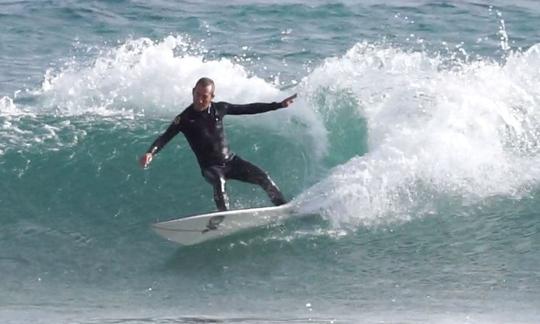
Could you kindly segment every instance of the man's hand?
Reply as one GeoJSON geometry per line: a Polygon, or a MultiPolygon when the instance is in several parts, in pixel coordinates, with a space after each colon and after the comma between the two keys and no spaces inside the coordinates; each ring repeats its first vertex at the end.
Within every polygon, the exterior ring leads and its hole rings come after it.
{"type": "Polygon", "coordinates": [[[142,168],[146,169],[149,165],[151,162],[153,158],[153,154],[151,153],[146,153],[145,155],[141,156],[140,160],[139,158],[139,163],[142,168]]]}
{"type": "Polygon", "coordinates": [[[293,101],[297,96],[296,92],[295,94],[291,96],[284,99],[281,103],[282,107],[288,107],[289,105],[293,103],[293,101]]]}

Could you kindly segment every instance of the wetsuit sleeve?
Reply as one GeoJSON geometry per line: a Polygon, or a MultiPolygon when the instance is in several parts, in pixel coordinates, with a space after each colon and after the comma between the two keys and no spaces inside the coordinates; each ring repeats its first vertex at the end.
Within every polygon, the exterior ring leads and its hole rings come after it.
{"type": "Polygon", "coordinates": [[[233,104],[227,103],[223,103],[224,107],[224,114],[234,115],[247,114],[253,114],[262,113],[283,108],[282,104],[277,102],[273,102],[271,103],[255,103],[240,105],[233,104]]]}
{"type": "Polygon", "coordinates": [[[181,117],[179,114],[175,119],[169,126],[166,131],[157,138],[152,144],[147,151],[147,153],[157,154],[168,142],[182,130],[181,123],[181,117]]]}

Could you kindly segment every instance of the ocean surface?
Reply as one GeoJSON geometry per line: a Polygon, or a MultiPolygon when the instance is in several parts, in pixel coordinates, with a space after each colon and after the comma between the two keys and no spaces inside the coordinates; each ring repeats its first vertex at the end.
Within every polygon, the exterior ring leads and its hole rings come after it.
{"type": "MultiPolygon", "coordinates": [[[[0,323],[24,323],[430,323],[540,323],[540,28],[540,3],[531,0],[391,1],[256,1],[132,0],[116,1],[38,0],[1,0],[0,9],[0,323]],[[191,101],[191,90],[196,80],[204,75],[216,81],[216,100],[239,103],[279,101],[296,92],[299,97],[290,108],[258,115],[226,117],[226,131],[233,151],[266,170],[292,202],[310,216],[186,248],[164,240],[150,230],[151,223],[214,210],[211,187],[204,181],[192,152],[181,134],[171,141],[145,171],[136,162],[151,143],[191,101]]],[[[270,202],[260,188],[230,180],[228,188],[233,208],[269,206],[270,202]]]]}

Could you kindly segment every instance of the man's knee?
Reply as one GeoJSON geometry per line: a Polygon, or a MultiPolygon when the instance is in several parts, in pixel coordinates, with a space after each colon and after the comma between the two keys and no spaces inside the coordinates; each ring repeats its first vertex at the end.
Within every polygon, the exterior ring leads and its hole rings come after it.
{"type": "Polygon", "coordinates": [[[213,185],[217,184],[223,180],[223,176],[218,168],[214,167],[208,167],[210,168],[205,168],[201,170],[202,174],[206,181],[213,185]]]}

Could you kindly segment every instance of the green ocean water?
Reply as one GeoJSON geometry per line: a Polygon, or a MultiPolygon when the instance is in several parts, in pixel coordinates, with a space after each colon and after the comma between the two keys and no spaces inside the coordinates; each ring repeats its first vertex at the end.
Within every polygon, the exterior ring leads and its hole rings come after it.
{"type": "MultiPolygon", "coordinates": [[[[540,144],[540,35],[534,26],[540,12],[537,3],[394,1],[382,5],[375,2],[234,1],[229,3],[174,1],[0,1],[0,44],[0,317],[3,323],[534,323],[539,321],[540,279],[540,220],[540,144]],[[216,80],[216,100],[237,103],[278,101],[295,92],[299,99],[289,108],[253,116],[226,116],[226,131],[232,151],[266,170],[289,198],[310,216],[191,247],[181,247],[160,238],[149,227],[154,222],[213,210],[212,189],[204,180],[185,139],[180,134],[161,151],[147,171],[138,166],[137,159],[190,101],[192,84],[203,75],[216,80]]],[[[230,180],[228,190],[234,209],[270,205],[262,189],[230,180]]]]}

